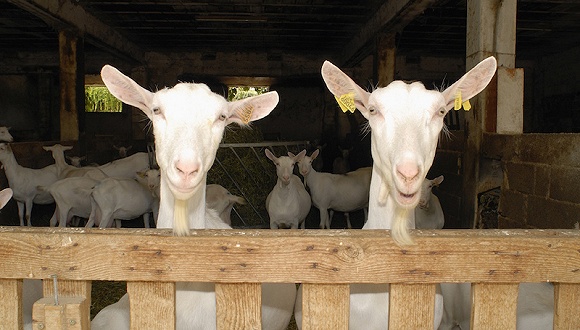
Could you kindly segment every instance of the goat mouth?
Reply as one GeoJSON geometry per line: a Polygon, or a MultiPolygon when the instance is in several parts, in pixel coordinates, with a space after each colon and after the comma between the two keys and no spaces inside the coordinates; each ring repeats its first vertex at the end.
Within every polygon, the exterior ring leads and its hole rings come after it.
{"type": "Polygon", "coordinates": [[[416,193],[417,192],[409,194],[398,191],[398,197],[397,199],[400,204],[406,206],[412,206],[417,203],[417,198],[415,198],[419,195],[416,193]]]}

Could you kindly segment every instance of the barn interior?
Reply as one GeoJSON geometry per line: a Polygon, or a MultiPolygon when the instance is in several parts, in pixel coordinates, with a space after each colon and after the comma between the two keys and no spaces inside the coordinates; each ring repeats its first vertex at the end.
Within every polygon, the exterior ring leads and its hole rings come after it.
{"type": "MultiPolygon", "coordinates": [[[[125,105],[121,113],[91,113],[85,111],[84,85],[99,84],[99,71],[109,63],[153,91],[183,81],[203,82],[224,96],[230,86],[266,86],[280,94],[280,103],[272,114],[254,125],[262,141],[319,141],[327,146],[327,159],[331,162],[339,147],[353,149],[353,167],[370,166],[369,140],[360,132],[365,119],[359,114],[342,113],[320,77],[320,67],[326,59],[338,65],[362,86],[371,89],[384,86],[393,80],[422,81],[428,88],[439,88],[455,80],[482,59],[493,54],[501,65],[494,83],[474,101],[471,112],[451,112],[446,119],[451,134],[442,137],[429,178],[443,174],[446,178],[437,191],[445,214],[447,228],[572,228],[580,219],[580,110],[577,102],[580,97],[580,3],[575,0],[529,0],[513,1],[485,0],[368,0],[364,1],[286,0],[223,0],[208,2],[175,0],[157,1],[0,0],[0,125],[8,126],[15,140],[12,147],[20,165],[37,168],[53,163],[51,156],[40,147],[57,143],[75,146],[70,155],[86,156],[88,162],[101,164],[116,158],[112,145],[133,145],[133,151],[144,151],[153,139],[141,111],[125,105]]],[[[15,224],[16,207],[13,201],[0,215],[1,222],[15,224]]],[[[1,187],[9,186],[5,177],[0,173],[1,187]]]]}

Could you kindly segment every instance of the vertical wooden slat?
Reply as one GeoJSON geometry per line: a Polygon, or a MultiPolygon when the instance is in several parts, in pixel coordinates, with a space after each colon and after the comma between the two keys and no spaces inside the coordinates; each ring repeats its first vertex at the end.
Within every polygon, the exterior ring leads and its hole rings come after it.
{"type": "Polygon", "coordinates": [[[475,330],[482,329],[516,329],[516,318],[518,291],[518,284],[516,283],[505,284],[507,283],[487,284],[479,283],[477,284],[472,284],[472,296],[471,325],[471,329],[475,330]]]}
{"type": "Polygon", "coordinates": [[[348,329],[350,308],[350,292],[349,285],[345,284],[303,284],[302,319],[302,330],[321,329],[348,329]]]}
{"type": "Polygon", "coordinates": [[[580,299],[580,284],[555,283],[554,293],[555,297],[554,310],[554,330],[569,329],[580,329],[580,307],[579,303],[580,299]]]}
{"type": "Polygon", "coordinates": [[[2,323],[2,329],[13,330],[22,330],[22,280],[18,279],[0,279],[0,302],[0,319],[2,323]]]}
{"type": "Polygon", "coordinates": [[[261,329],[261,283],[246,283],[244,284],[215,284],[216,302],[216,313],[217,329],[261,329]]]}
{"type": "Polygon", "coordinates": [[[175,282],[127,282],[127,291],[129,295],[130,307],[131,330],[150,329],[168,330],[175,329],[176,324],[175,303],[175,282]]]}
{"type": "Polygon", "coordinates": [[[389,329],[428,329],[433,328],[434,320],[434,308],[436,288],[436,284],[393,284],[390,286],[389,309],[389,329]]]}

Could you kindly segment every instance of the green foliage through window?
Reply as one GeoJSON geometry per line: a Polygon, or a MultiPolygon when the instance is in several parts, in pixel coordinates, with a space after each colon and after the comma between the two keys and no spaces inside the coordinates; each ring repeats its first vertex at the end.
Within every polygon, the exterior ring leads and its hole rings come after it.
{"type": "Polygon", "coordinates": [[[269,91],[269,86],[234,86],[228,88],[228,101],[234,101],[243,99],[249,97],[259,95],[265,93],[269,91]]]}
{"type": "Polygon", "coordinates": [[[120,101],[111,94],[105,86],[85,86],[85,112],[122,112],[122,102],[120,101]]]}

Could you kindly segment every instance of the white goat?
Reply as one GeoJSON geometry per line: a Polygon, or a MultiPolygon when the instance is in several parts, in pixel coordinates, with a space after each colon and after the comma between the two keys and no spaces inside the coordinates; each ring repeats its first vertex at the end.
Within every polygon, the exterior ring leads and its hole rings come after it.
{"type": "Polygon", "coordinates": [[[444,179],[442,175],[432,180],[425,178],[422,185],[420,198],[417,206],[414,211],[415,215],[415,228],[420,229],[442,229],[444,225],[444,214],[441,205],[437,196],[431,192],[434,186],[439,186],[444,179]]]}
{"type": "Polygon", "coordinates": [[[318,157],[319,151],[317,148],[310,156],[303,157],[299,162],[299,172],[304,177],[305,185],[309,187],[314,206],[318,208],[320,213],[320,229],[330,228],[332,218],[329,215],[329,210],[344,212],[347,219],[347,223],[348,229],[352,227],[350,221],[348,212],[359,210],[368,207],[369,199],[369,191],[372,171],[371,167],[362,168],[345,174],[337,174],[318,172],[312,168],[312,162],[318,157]]]}
{"type": "Polygon", "coordinates": [[[50,165],[41,169],[33,169],[24,167],[18,164],[10,146],[5,143],[0,143],[0,161],[3,165],[9,184],[13,191],[13,197],[17,202],[19,217],[21,226],[24,226],[24,220],[26,220],[27,225],[31,227],[31,215],[33,203],[42,204],[50,204],[55,202],[51,194],[47,192],[41,192],[37,190],[37,185],[49,186],[58,180],[57,169],[55,165],[50,165]]]}
{"type": "Polygon", "coordinates": [[[120,158],[124,158],[127,157],[128,152],[132,149],[132,145],[126,147],[124,146],[119,146],[113,145],[113,148],[117,151],[120,158]]]}
{"type": "Polygon", "coordinates": [[[206,187],[206,204],[207,208],[214,210],[218,213],[221,220],[227,224],[231,226],[231,211],[235,203],[242,205],[247,204],[244,198],[231,194],[227,189],[222,186],[218,184],[208,184],[206,187]]]}
{"type": "Polygon", "coordinates": [[[60,178],[84,176],[99,180],[109,177],[122,178],[133,178],[138,171],[146,171],[149,167],[149,157],[147,153],[143,152],[136,153],[128,157],[113,161],[96,167],[90,166],[78,168],[68,164],[65,160],[64,152],[73,148],[70,146],[63,146],[59,144],[43,147],[46,151],[51,151],[52,155],[55,160],[55,164],[59,171],[60,178]]]}
{"type": "Polygon", "coordinates": [[[277,181],[274,187],[267,197],[266,202],[266,208],[268,212],[270,220],[270,228],[273,229],[285,228],[296,229],[300,226],[303,230],[305,227],[305,220],[311,208],[311,199],[299,177],[293,174],[295,164],[305,156],[305,150],[296,155],[289,152],[287,156],[276,157],[269,149],[265,149],[265,155],[276,165],[277,181]]]}
{"type": "Polygon", "coordinates": [[[66,160],[67,158],[69,160],[71,165],[78,168],[82,167],[82,163],[85,159],[86,161],[86,156],[78,157],[80,156],[66,156],[66,160]]]}
{"type": "MultiPolygon", "coordinates": [[[[43,293],[42,280],[32,280],[24,279],[22,289],[22,311],[24,327],[25,330],[32,330],[32,312],[33,304],[38,300],[43,297],[43,293]]],[[[12,188],[6,188],[0,191],[0,208],[1,210],[12,197],[13,193],[12,188]]]]}
{"type": "Polygon", "coordinates": [[[13,142],[13,137],[9,132],[10,127],[2,126],[0,126],[0,141],[7,142],[13,142]]]}
{"type": "MultiPolygon", "coordinates": [[[[113,224],[113,220],[130,220],[142,216],[145,228],[150,228],[150,213],[157,209],[158,202],[157,198],[153,196],[153,192],[134,179],[120,178],[107,178],[100,181],[93,189],[91,195],[91,202],[92,206],[90,215],[86,227],[90,228],[96,225],[100,228],[105,228],[109,227],[113,224]]],[[[120,228],[120,222],[116,225],[120,228]]]]}
{"type": "MultiPolygon", "coordinates": [[[[330,62],[325,62],[322,67],[322,75],[328,88],[343,104],[352,108],[356,107],[367,120],[371,131],[371,149],[373,164],[369,200],[369,209],[368,220],[362,229],[391,229],[392,238],[400,245],[413,244],[408,228],[414,228],[415,224],[413,210],[419,201],[421,186],[434,158],[439,135],[443,127],[443,118],[456,102],[460,104],[474,96],[484,89],[494,76],[497,65],[495,58],[491,57],[480,63],[443,92],[426,90],[420,82],[409,84],[397,80],[383,88],[379,88],[370,93],[359,86],[349,77],[330,62]]],[[[352,284],[350,288],[350,329],[372,329],[388,327],[389,284],[352,284]]],[[[435,301],[435,311],[434,328],[439,326],[443,312],[442,296],[437,293],[435,301]]],[[[296,310],[297,324],[301,325],[301,299],[297,299],[296,310]]]]}
{"type": "MultiPolygon", "coordinates": [[[[176,235],[188,235],[190,228],[232,228],[220,220],[215,212],[206,211],[205,200],[207,173],[213,162],[226,125],[233,122],[245,124],[268,115],[278,103],[278,93],[272,92],[229,103],[222,97],[214,93],[204,84],[181,83],[170,89],[164,89],[154,93],[149,92],[111,66],[105,66],[100,74],[112,94],[127,104],[140,108],[152,120],[155,139],[156,154],[161,173],[161,195],[158,228],[173,228],[176,235]]],[[[216,311],[215,288],[213,283],[182,283],[176,283],[176,329],[216,329],[216,311]]],[[[291,318],[296,292],[295,284],[262,284],[262,329],[286,329],[291,318]]],[[[129,300],[126,296],[118,302],[102,310],[92,322],[92,329],[129,329],[129,300]]]]}
{"type": "Polygon", "coordinates": [[[50,221],[50,226],[54,227],[58,221],[60,227],[64,227],[70,223],[74,215],[83,218],[89,218],[92,209],[91,200],[91,192],[93,187],[97,185],[100,181],[87,177],[72,177],[62,179],[57,181],[51,185],[46,187],[38,186],[39,191],[47,191],[52,195],[56,204],[56,209],[50,221]]]}

